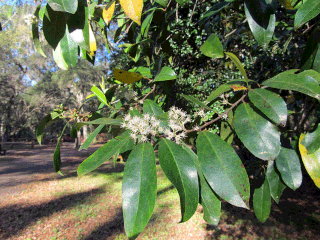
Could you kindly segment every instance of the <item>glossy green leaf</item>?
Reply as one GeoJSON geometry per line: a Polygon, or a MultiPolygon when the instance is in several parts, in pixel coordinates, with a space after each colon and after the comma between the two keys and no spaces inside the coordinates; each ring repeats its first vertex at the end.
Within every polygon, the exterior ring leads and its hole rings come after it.
{"type": "Polygon", "coordinates": [[[307,150],[301,143],[303,139],[306,136],[303,134],[302,133],[299,139],[299,148],[302,160],[307,171],[309,175],[314,182],[317,187],[320,188],[320,149],[315,152],[316,153],[311,154],[307,154],[307,150]]]}
{"type": "Polygon", "coordinates": [[[145,101],[143,105],[143,112],[145,113],[149,113],[151,115],[160,115],[164,113],[160,106],[153,101],[148,99],[146,100],[145,101]]]}
{"type": "Polygon", "coordinates": [[[219,2],[213,5],[214,6],[207,11],[206,11],[200,19],[199,24],[202,25],[206,23],[209,19],[209,18],[214,16],[214,15],[222,10],[227,7],[230,3],[231,2],[223,1],[221,2],[219,2]]]}
{"type": "Polygon", "coordinates": [[[191,218],[195,212],[197,208],[199,200],[199,193],[198,176],[196,168],[194,163],[188,152],[179,145],[171,141],[166,139],[161,139],[159,146],[159,161],[162,169],[167,177],[173,184],[177,189],[180,197],[181,213],[182,217],[180,222],[185,222],[191,218]]]}
{"type": "Polygon", "coordinates": [[[213,58],[221,58],[224,56],[223,52],[223,48],[222,44],[219,39],[217,35],[213,34],[212,33],[209,37],[200,48],[200,50],[205,56],[213,58]]]}
{"type": "MultiPolygon", "coordinates": [[[[89,13],[86,1],[81,0],[81,4],[78,5],[78,8],[75,14],[71,14],[68,19],[67,22],[70,35],[75,43],[87,52],[90,52],[89,35],[89,13]]],[[[84,56],[88,56],[85,53],[84,56]]]]}
{"type": "Polygon", "coordinates": [[[286,186],[282,181],[280,177],[280,174],[276,168],[275,163],[275,161],[269,161],[266,173],[266,177],[268,181],[269,186],[271,195],[272,197],[276,202],[277,203],[279,203],[279,200],[283,191],[286,187],[286,186]]]}
{"type": "Polygon", "coordinates": [[[320,85],[319,87],[320,79],[320,73],[317,72],[313,70],[310,70],[304,71],[298,74],[294,74],[294,70],[290,70],[279,74],[274,77],[263,82],[263,85],[274,88],[288,90],[292,90],[303,93],[310,96],[320,100],[320,85]]]}
{"type": "Polygon", "coordinates": [[[54,50],[53,48],[53,58],[56,63],[58,66],[60,68],[64,70],[68,70],[69,66],[65,60],[62,53],[61,45],[60,42],[54,50]]]}
{"type": "Polygon", "coordinates": [[[143,230],[147,224],[152,214],[155,204],[157,189],[157,176],[154,149],[150,143],[139,143],[130,154],[127,162],[125,166],[123,177],[122,192],[124,227],[127,235],[129,239],[137,237],[143,230]]]}
{"type": "Polygon", "coordinates": [[[200,185],[200,203],[203,207],[204,217],[203,217],[206,222],[210,225],[217,226],[219,222],[220,218],[221,210],[221,202],[216,195],[209,185],[205,178],[201,169],[201,166],[198,157],[188,146],[184,145],[182,146],[186,151],[195,164],[198,173],[200,185]]]}
{"type": "Polygon", "coordinates": [[[48,0],[48,3],[53,10],[56,11],[68,12],[74,14],[76,12],[78,5],[78,1],[76,0],[48,0]]]}
{"type": "Polygon", "coordinates": [[[298,10],[295,16],[294,23],[295,28],[299,28],[300,27],[307,22],[319,15],[320,11],[320,1],[318,0],[309,0],[305,2],[304,3],[298,10]]]}
{"type": "Polygon", "coordinates": [[[300,161],[298,156],[295,150],[287,148],[282,147],[280,152],[275,161],[276,163],[277,169],[278,169],[285,184],[292,189],[295,190],[300,187],[300,186],[302,182],[302,175],[300,161]]]}
{"type": "Polygon", "coordinates": [[[253,201],[253,206],[255,214],[259,221],[263,223],[266,221],[270,214],[271,208],[271,197],[269,185],[267,179],[265,179],[265,180],[261,187],[254,190],[253,201]]]}
{"type": "MultiPolygon", "coordinates": [[[[236,85],[237,83],[246,82],[245,80],[241,79],[236,79],[238,80],[233,80],[226,83],[220,86],[213,91],[206,100],[206,102],[211,102],[220,96],[220,95],[229,91],[232,90],[231,84],[232,85],[236,85]]],[[[226,54],[228,54],[227,52],[226,54]]]]}
{"type": "Polygon", "coordinates": [[[145,38],[147,38],[149,33],[149,29],[153,18],[154,12],[156,10],[153,10],[144,20],[142,23],[141,28],[141,35],[145,38]]]}
{"type": "Polygon", "coordinates": [[[270,119],[276,123],[277,124],[285,124],[287,120],[287,106],[284,100],[277,94],[272,92],[265,89],[255,89],[251,91],[249,91],[249,97],[252,103],[270,119]]]}
{"type": "Polygon", "coordinates": [[[56,172],[60,174],[61,175],[63,175],[60,170],[61,166],[61,160],[60,149],[60,145],[61,139],[63,135],[68,124],[68,122],[64,127],[61,133],[59,138],[58,139],[57,143],[53,156],[53,163],[55,171],[56,172]]]}
{"type": "Polygon", "coordinates": [[[185,4],[186,3],[190,1],[188,0],[176,0],[177,3],[181,5],[185,4]]]}
{"type": "Polygon", "coordinates": [[[301,143],[307,150],[308,155],[309,154],[312,154],[319,150],[320,146],[320,125],[319,123],[317,128],[314,132],[310,133],[307,133],[301,143]]]}
{"type": "Polygon", "coordinates": [[[77,61],[78,57],[78,46],[72,39],[69,33],[68,27],[67,26],[64,37],[61,39],[60,44],[61,49],[63,58],[68,65],[69,66],[76,66],[77,61]]]}
{"type": "Polygon", "coordinates": [[[46,56],[42,49],[39,36],[39,30],[38,26],[39,22],[39,13],[41,5],[38,5],[34,13],[34,17],[37,19],[32,23],[32,35],[33,43],[38,52],[44,57],[46,57],[46,56]]]}
{"type": "Polygon", "coordinates": [[[106,105],[108,104],[105,94],[97,87],[96,86],[92,86],[91,90],[97,97],[100,101],[101,102],[106,105]]]}
{"type": "Polygon", "coordinates": [[[245,12],[248,22],[250,28],[254,36],[257,41],[261,46],[265,47],[268,45],[272,38],[275,29],[275,25],[276,21],[275,14],[271,14],[268,5],[264,1],[258,0],[251,1],[249,0],[245,0],[245,12]]]}
{"type": "Polygon", "coordinates": [[[244,103],[237,107],[235,112],[234,123],[234,127],[237,134],[240,139],[244,145],[252,154],[261,159],[266,160],[274,160],[278,155],[280,151],[280,134],[274,125],[261,116],[252,109],[249,104],[244,103]]]}
{"type": "Polygon", "coordinates": [[[65,34],[66,27],[66,23],[65,14],[62,12],[57,12],[52,9],[48,4],[46,7],[46,14],[44,15],[43,22],[43,30],[44,36],[47,41],[52,48],[55,49],[58,45],[60,41],[63,37],[65,34]]]}
{"type": "Polygon", "coordinates": [[[301,69],[306,70],[310,69],[314,69],[315,71],[320,72],[320,29],[316,28],[308,39],[302,56],[301,63],[301,69]]]}
{"type": "Polygon", "coordinates": [[[135,72],[139,73],[144,77],[148,78],[152,78],[154,76],[151,73],[150,68],[144,67],[136,67],[134,68],[129,70],[129,72],[135,72]]]}
{"type": "Polygon", "coordinates": [[[221,124],[220,131],[220,135],[221,139],[225,141],[231,145],[233,141],[234,136],[232,127],[233,121],[233,111],[230,111],[228,114],[228,116],[227,121],[222,121],[221,124]]]}
{"type": "Polygon", "coordinates": [[[186,96],[188,95],[181,94],[181,96],[185,98],[185,99],[198,105],[198,106],[210,111],[210,110],[214,110],[213,109],[209,107],[205,104],[196,98],[191,96],[186,96]]]}
{"type": "Polygon", "coordinates": [[[155,2],[159,3],[161,6],[166,7],[168,3],[168,0],[155,0],[155,2]]]}
{"type": "Polygon", "coordinates": [[[53,120],[51,116],[51,114],[49,114],[45,116],[41,121],[37,127],[36,132],[36,137],[39,144],[41,145],[42,140],[43,136],[43,132],[44,128],[50,126],[50,125],[60,119],[58,118],[57,118],[53,120]]]}
{"type": "Polygon", "coordinates": [[[202,171],[207,181],[213,190],[222,198],[231,204],[239,207],[248,208],[249,210],[249,205],[250,187],[248,177],[244,167],[241,165],[241,161],[232,147],[215,134],[206,131],[199,134],[196,142],[199,160],[200,162],[202,171]]]}
{"type": "Polygon", "coordinates": [[[126,138],[126,139],[119,141],[115,139],[110,140],[110,141],[98,149],[91,155],[80,164],[77,171],[79,177],[80,177],[94,170],[107,161],[114,155],[118,152],[118,151],[126,142],[130,140],[130,137],[126,138]]]}
{"type": "Polygon", "coordinates": [[[158,75],[155,77],[154,82],[160,81],[164,81],[173,80],[177,78],[177,76],[175,72],[169,67],[163,67],[158,75]]]}
{"type": "Polygon", "coordinates": [[[232,61],[236,66],[246,80],[247,82],[248,80],[248,78],[245,70],[242,64],[237,56],[232,53],[228,52],[225,52],[226,55],[229,56],[232,61]]]}
{"type": "Polygon", "coordinates": [[[80,152],[83,149],[88,149],[88,148],[94,139],[100,132],[105,125],[99,125],[88,137],[84,143],[83,143],[79,149],[80,152]]]}

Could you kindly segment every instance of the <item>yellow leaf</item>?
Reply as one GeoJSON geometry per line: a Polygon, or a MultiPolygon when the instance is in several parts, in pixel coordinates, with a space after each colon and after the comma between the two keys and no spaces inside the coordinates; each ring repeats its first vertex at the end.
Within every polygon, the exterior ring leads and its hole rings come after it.
{"type": "Polygon", "coordinates": [[[243,86],[236,84],[238,85],[231,85],[231,87],[234,91],[247,90],[247,88],[243,86]]]}
{"type": "Polygon", "coordinates": [[[111,20],[114,13],[115,7],[115,1],[114,1],[110,3],[103,9],[103,11],[102,15],[104,20],[107,25],[109,24],[111,20]]]}
{"type": "Polygon", "coordinates": [[[133,72],[129,72],[124,70],[114,68],[114,75],[115,79],[120,81],[121,82],[129,84],[132,83],[136,82],[144,77],[141,74],[133,72]]]}
{"type": "Polygon", "coordinates": [[[90,55],[93,56],[95,55],[95,51],[97,50],[97,46],[93,31],[92,30],[91,26],[89,24],[89,41],[90,51],[90,55]]]}
{"type": "Polygon", "coordinates": [[[306,134],[301,134],[300,138],[299,139],[299,148],[302,160],[307,171],[311,178],[314,182],[317,187],[320,188],[320,149],[315,152],[312,154],[307,154],[307,150],[301,143],[305,135],[306,134]]]}
{"type": "Polygon", "coordinates": [[[120,3],[126,15],[135,22],[140,25],[141,25],[141,17],[143,5],[143,0],[120,0],[120,3]]]}
{"type": "Polygon", "coordinates": [[[291,5],[291,0],[278,0],[278,2],[279,2],[287,9],[292,10],[293,8],[292,3],[291,5]]]}

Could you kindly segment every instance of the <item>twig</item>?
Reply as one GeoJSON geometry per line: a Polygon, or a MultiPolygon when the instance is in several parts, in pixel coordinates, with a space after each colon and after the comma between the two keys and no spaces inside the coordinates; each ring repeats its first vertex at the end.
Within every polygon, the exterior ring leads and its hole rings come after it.
{"type": "MultiPolygon", "coordinates": [[[[235,33],[238,29],[234,29],[234,30],[224,36],[224,38],[226,38],[235,33]]],[[[246,19],[240,24],[243,24],[247,22],[247,19],[246,19]]]]}
{"type": "Polygon", "coordinates": [[[244,95],[229,108],[228,110],[221,114],[216,118],[209,122],[208,122],[200,127],[198,128],[200,129],[194,130],[196,129],[187,130],[186,133],[190,133],[196,131],[200,131],[206,127],[214,123],[220,119],[224,116],[226,115],[242,101],[244,100],[244,98],[248,95],[246,94],[244,95]]]}
{"type": "Polygon", "coordinates": [[[145,97],[141,100],[139,100],[144,102],[147,97],[152,93],[155,91],[156,85],[154,84],[152,89],[151,89],[149,93],[147,93],[145,97]]]}
{"type": "Polygon", "coordinates": [[[191,21],[193,16],[197,3],[198,0],[196,0],[196,3],[195,1],[194,7],[189,20],[189,24],[191,21]]]}
{"type": "Polygon", "coordinates": [[[133,21],[132,21],[125,31],[121,37],[116,43],[117,44],[123,39],[125,35],[129,30],[131,26],[133,23],[133,21]]]}

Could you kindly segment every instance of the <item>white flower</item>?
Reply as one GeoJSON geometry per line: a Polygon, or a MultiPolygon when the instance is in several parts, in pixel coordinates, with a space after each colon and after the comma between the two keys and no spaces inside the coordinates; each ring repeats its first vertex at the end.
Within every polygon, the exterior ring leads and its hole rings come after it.
{"type": "Polygon", "coordinates": [[[158,127],[158,132],[161,133],[164,131],[162,127],[158,127]]]}
{"type": "Polygon", "coordinates": [[[151,122],[152,126],[154,127],[158,127],[160,125],[160,121],[155,119],[155,120],[151,122]]]}
{"type": "Polygon", "coordinates": [[[150,117],[150,114],[146,113],[145,115],[144,113],[144,119],[148,121],[149,121],[150,117]]]}
{"type": "Polygon", "coordinates": [[[130,113],[129,115],[128,113],[126,116],[125,114],[124,121],[130,121],[131,117],[130,113]]]}
{"type": "Polygon", "coordinates": [[[130,136],[134,141],[135,143],[137,139],[137,135],[135,133],[131,133],[130,136]]]}
{"type": "Polygon", "coordinates": [[[224,120],[227,120],[228,116],[227,114],[223,114],[222,117],[224,120]]]}
{"type": "Polygon", "coordinates": [[[140,139],[140,142],[147,142],[148,138],[146,137],[148,136],[142,135],[140,139]]]}
{"type": "Polygon", "coordinates": [[[203,118],[206,116],[206,115],[203,110],[201,110],[195,114],[199,116],[203,118]]]}
{"type": "Polygon", "coordinates": [[[194,128],[195,131],[199,131],[200,129],[198,125],[197,124],[194,128]]]}
{"type": "Polygon", "coordinates": [[[124,122],[123,121],[120,127],[123,128],[127,128],[127,124],[124,122]]]}

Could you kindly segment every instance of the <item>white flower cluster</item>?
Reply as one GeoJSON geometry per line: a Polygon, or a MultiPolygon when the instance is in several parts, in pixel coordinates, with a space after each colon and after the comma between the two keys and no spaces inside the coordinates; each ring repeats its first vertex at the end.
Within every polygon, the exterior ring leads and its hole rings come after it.
{"type": "Polygon", "coordinates": [[[181,110],[173,106],[168,113],[169,117],[169,125],[168,123],[169,128],[160,126],[161,122],[156,117],[149,114],[144,114],[143,117],[135,116],[132,117],[130,114],[125,115],[124,120],[121,127],[130,130],[130,134],[131,138],[135,141],[142,142],[147,142],[150,137],[158,135],[166,137],[167,139],[175,141],[178,144],[180,144],[182,140],[186,137],[184,125],[192,120],[191,119],[188,114],[181,110]]]}

